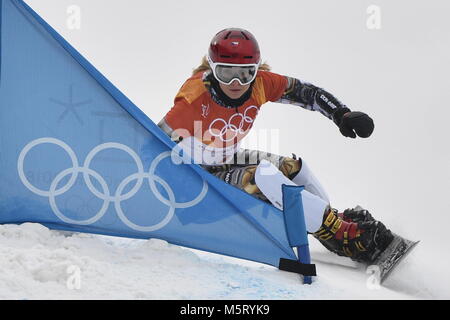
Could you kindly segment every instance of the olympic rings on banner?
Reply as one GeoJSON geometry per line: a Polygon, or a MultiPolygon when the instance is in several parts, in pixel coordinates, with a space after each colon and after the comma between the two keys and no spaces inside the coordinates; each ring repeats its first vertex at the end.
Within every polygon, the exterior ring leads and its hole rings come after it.
{"type": "Polygon", "coordinates": [[[206,181],[203,181],[203,186],[199,195],[191,201],[180,203],[176,201],[175,194],[169,184],[162,178],[155,173],[158,165],[163,160],[172,156],[170,151],[162,153],[153,160],[147,173],[145,172],[140,158],[132,149],[125,145],[117,143],[108,143],[102,144],[94,148],[87,156],[83,166],[80,167],[76,154],[67,144],[60,140],[53,138],[41,138],[33,141],[26,145],[19,155],[18,162],[18,170],[19,176],[23,184],[31,191],[39,196],[48,197],[50,206],[54,214],[62,221],[70,224],[85,225],[90,225],[96,222],[104,216],[109,207],[110,203],[114,203],[114,207],[120,220],[131,229],[143,232],[150,232],[158,230],[167,225],[171,220],[177,208],[187,208],[195,206],[204,199],[208,191],[208,185],[206,181]],[[42,144],[54,144],[66,151],[70,158],[73,166],[58,173],[51,183],[49,190],[43,190],[33,186],[27,178],[24,171],[24,164],[26,156],[31,149],[42,144]],[[158,200],[169,207],[168,212],[162,220],[154,225],[146,226],[137,225],[129,220],[123,211],[121,206],[121,202],[130,199],[135,196],[142,186],[145,179],[147,179],[151,190],[158,200]],[[99,199],[103,200],[103,204],[99,211],[91,218],[84,220],[75,220],[68,217],[61,212],[56,203],[56,197],[65,193],[73,187],[80,173],[82,174],[85,183],[90,192],[99,199]],[[123,151],[130,155],[136,164],[137,172],[125,178],[119,185],[113,195],[104,178],[97,172],[90,168],[91,163],[95,156],[100,152],[108,149],[115,149],[123,151]],[[156,182],[167,192],[168,200],[161,194],[156,186],[156,182]],[[122,193],[127,185],[136,180],[135,185],[125,194],[122,193]],[[69,175],[71,176],[65,185],[58,188],[60,182],[69,175]],[[94,178],[99,183],[101,190],[96,189],[90,178],[94,178]]]}

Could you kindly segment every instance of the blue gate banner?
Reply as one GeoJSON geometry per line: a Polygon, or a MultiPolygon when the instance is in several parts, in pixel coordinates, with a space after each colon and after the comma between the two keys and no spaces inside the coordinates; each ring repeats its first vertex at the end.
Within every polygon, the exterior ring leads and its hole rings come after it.
{"type": "Polygon", "coordinates": [[[40,223],[52,229],[143,239],[156,238],[165,240],[173,244],[255,261],[278,267],[280,258],[298,260],[288,240],[283,213],[279,210],[216,178],[195,164],[180,163],[173,151],[175,144],[137,107],[115,87],[22,0],[0,0],[0,224],[40,223]]]}

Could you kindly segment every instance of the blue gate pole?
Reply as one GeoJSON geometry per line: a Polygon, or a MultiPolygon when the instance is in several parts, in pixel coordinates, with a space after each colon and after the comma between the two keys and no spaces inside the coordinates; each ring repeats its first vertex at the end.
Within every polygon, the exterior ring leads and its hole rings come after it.
{"type": "MultiPolygon", "coordinates": [[[[297,247],[298,258],[300,263],[306,264],[310,264],[311,262],[309,247],[309,245],[303,245],[297,247]]],[[[312,284],[312,277],[310,276],[303,276],[303,283],[306,284],[312,284]]]]}
{"type": "MultiPolygon", "coordinates": [[[[308,241],[308,236],[303,207],[302,196],[301,194],[305,187],[303,186],[282,185],[283,201],[283,208],[285,224],[286,229],[289,242],[292,247],[296,247],[297,251],[298,261],[303,264],[310,264],[311,260],[308,241]]],[[[312,276],[303,276],[303,284],[312,284],[312,276]]]]}

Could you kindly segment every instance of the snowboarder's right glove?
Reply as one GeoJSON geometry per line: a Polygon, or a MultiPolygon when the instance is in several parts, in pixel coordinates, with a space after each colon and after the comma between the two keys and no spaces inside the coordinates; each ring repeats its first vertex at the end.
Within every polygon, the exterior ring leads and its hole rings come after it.
{"type": "Polygon", "coordinates": [[[374,130],[374,123],[372,119],[366,114],[362,112],[352,112],[346,108],[341,109],[343,110],[339,110],[335,113],[333,121],[337,124],[339,128],[341,133],[346,137],[355,138],[358,136],[362,138],[366,138],[370,137],[374,130]]]}

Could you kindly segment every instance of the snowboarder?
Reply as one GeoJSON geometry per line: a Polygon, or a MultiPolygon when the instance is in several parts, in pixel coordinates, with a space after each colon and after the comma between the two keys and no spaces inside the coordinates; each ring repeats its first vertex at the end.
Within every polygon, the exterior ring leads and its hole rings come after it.
{"type": "Polygon", "coordinates": [[[269,161],[290,181],[295,184],[305,186],[302,197],[306,197],[311,204],[304,210],[308,231],[331,251],[359,262],[369,263],[375,260],[390,243],[394,236],[382,223],[374,219],[368,211],[361,208],[348,209],[340,213],[330,205],[328,196],[303,159],[295,157],[283,157],[260,151],[240,149],[240,142],[248,134],[263,104],[267,102],[274,102],[297,105],[308,110],[319,112],[334,122],[345,137],[356,138],[369,138],[374,130],[374,122],[367,114],[351,110],[328,92],[311,84],[292,77],[272,73],[268,64],[262,64],[259,46],[254,36],[247,30],[236,28],[230,28],[221,31],[212,39],[207,56],[203,58],[201,65],[194,70],[192,77],[186,81],[176,96],[174,105],[159,124],[160,128],[174,140],[193,159],[199,163],[213,175],[263,200],[276,204],[267,193],[262,192],[255,176],[262,161],[269,161]]]}

